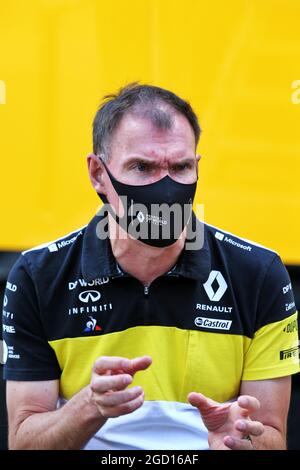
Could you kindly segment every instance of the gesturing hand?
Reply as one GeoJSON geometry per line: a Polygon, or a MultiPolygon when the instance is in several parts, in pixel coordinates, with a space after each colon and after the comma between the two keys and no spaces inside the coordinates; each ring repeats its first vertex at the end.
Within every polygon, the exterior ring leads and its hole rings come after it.
{"type": "Polygon", "coordinates": [[[147,369],[153,361],[149,356],[144,356],[139,358],[130,359],[119,357],[101,357],[94,362],[90,387],[92,391],[92,400],[97,407],[100,414],[104,418],[116,417],[133,412],[143,404],[144,400],[144,392],[142,388],[138,386],[127,389],[128,385],[130,385],[136,372],[147,369]]]}
{"type": "Polygon", "coordinates": [[[258,421],[251,421],[250,414],[258,410],[260,406],[259,401],[254,397],[246,395],[240,396],[236,401],[229,403],[221,404],[199,393],[192,392],[188,396],[188,400],[193,406],[197,407],[202,417],[204,423],[208,430],[208,440],[210,449],[215,450],[253,450],[253,446],[251,440],[251,436],[260,436],[264,431],[264,427],[262,423],[258,421]],[[244,438],[250,435],[250,439],[244,438]]]}

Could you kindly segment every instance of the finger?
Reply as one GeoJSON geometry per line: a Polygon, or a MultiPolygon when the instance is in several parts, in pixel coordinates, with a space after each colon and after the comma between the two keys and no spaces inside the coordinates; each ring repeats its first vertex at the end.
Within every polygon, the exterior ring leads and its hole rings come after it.
{"type": "Polygon", "coordinates": [[[143,370],[147,369],[152,363],[152,358],[149,356],[144,356],[136,358],[135,358],[130,361],[131,363],[129,368],[125,370],[127,371],[133,375],[137,372],[143,370]]]}
{"type": "Polygon", "coordinates": [[[188,394],[188,400],[191,405],[196,407],[204,411],[208,410],[215,407],[219,406],[219,403],[218,403],[213,400],[209,398],[200,393],[192,392],[188,394]]]}
{"type": "Polygon", "coordinates": [[[113,417],[117,417],[123,415],[131,413],[141,407],[144,401],[144,393],[141,393],[138,397],[124,404],[118,406],[112,407],[100,407],[101,411],[101,415],[105,418],[113,417]]]}
{"type": "Polygon", "coordinates": [[[127,374],[115,375],[105,376],[101,376],[94,374],[91,381],[91,388],[94,393],[102,393],[106,392],[110,390],[124,390],[133,380],[131,375],[127,374]]]}
{"type": "Polygon", "coordinates": [[[143,389],[138,386],[122,391],[113,392],[106,394],[102,394],[97,397],[96,402],[100,405],[104,407],[115,407],[124,404],[133,400],[143,393],[143,389]]]}
{"type": "Polygon", "coordinates": [[[242,395],[237,399],[239,406],[245,409],[250,413],[257,411],[260,407],[260,403],[258,399],[255,397],[246,395],[242,395]]]}
{"type": "Polygon", "coordinates": [[[231,436],[225,436],[223,440],[224,444],[230,449],[235,450],[253,450],[253,445],[251,441],[247,439],[244,439],[234,438],[231,436]]]}
{"type": "Polygon", "coordinates": [[[98,374],[104,374],[108,370],[112,369],[113,370],[119,369],[120,370],[125,370],[131,367],[131,362],[128,358],[109,356],[110,357],[104,356],[102,356],[96,360],[93,366],[93,371],[98,374]]]}
{"type": "Polygon", "coordinates": [[[237,420],[235,424],[236,429],[247,435],[258,436],[262,435],[264,431],[264,427],[262,423],[258,421],[244,420],[237,420]]]}
{"type": "Polygon", "coordinates": [[[205,425],[209,431],[214,431],[226,422],[231,404],[229,403],[224,404],[220,404],[211,399],[206,397],[199,393],[192,392],[188,396],[188,400],[192,405],[197,407],[201,415],[205,425]]]}

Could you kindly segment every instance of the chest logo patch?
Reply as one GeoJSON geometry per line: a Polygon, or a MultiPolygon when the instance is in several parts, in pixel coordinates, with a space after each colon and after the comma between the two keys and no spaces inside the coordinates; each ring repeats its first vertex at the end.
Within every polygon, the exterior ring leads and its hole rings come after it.
{"type": "Polygon", "coordinates": [[[97,320],[91,316],[89,316],[89,320],[86,322],[86,326],[84,330],[84,332],[91,332],[96,331],[100,331],[103,329],[97,324],[97,320]]]}
{"type": "Polygon", "coordinates": [[[79,300],[84,303],[88,303],[89,301],[94,302],[98,301],[101,297],[101,293],[95,290],[87,290],[89,291],[84,291],[79,294],[79,300]]]}
{"type": "Polygon", "coordinates": [[[223,276],[220,271],[212,270],[209,275],[209,276],[207,280],[203,285],[204,288],[210,300],[213,301],[217,302],[218,301],[222,298],[228,287],[228,286],[223,276]]]}

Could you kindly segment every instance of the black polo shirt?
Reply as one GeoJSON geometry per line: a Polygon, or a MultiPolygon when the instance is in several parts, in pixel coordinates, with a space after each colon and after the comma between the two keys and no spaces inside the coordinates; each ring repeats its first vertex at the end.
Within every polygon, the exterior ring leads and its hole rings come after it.
{"type": "Polygon", "coordinates": [[[297,316],[289,275],[275,252],[198,221],[204,232],[204,245],[196,250],[183,250],[174,268],[157,279],[148,288],[120,268],[112,252],[109,239],[101,240],[97,235],[97,228],[101,217],[95,216],[87,226],[53,242],[23,252],[10,272],[4,298],[3,317],[4,351],[6,361],[4,379],[29,381],[59,379],[62,398],[68,399],[90,382],[92,364],[101,355],[132,357],[148,354],[154,359],[148,371],[137,374],[134,383],[143,386],[148,402],[171,402],[188,406],[186,396],[191,391],[199,391],[221,402],[232,399],[238,394],[241,380],[262,380],[288,375],[299,371],[297,316]]]}

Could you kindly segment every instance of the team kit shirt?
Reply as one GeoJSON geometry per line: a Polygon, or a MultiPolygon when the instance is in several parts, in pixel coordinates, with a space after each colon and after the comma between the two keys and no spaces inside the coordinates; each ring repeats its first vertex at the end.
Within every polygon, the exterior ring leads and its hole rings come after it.
{"type": "Polygon", "coordinates": [[[297,314],[289,276],[281,260],[275,252],[201,222],[204,235],[203,246],[196,250],[183,250],[175,266],[147,287],[121,269],[113,255],[109,239],[101,239],[96,235],[101,216],[95,216],[86,227],[53,242],[23,252],[10,272],[4,298],[3,319],[5,380],[27,381],[60,380],[59,407],[90,382],[92,367],[96,359],[102,356],[118,356],[130,358],[146,355],[152,356],[153,362],[148,369],[135,374],[132,386],[139,385],[145,390],[145,403],[131,414],[109,419],[86,445],[85,449],[123,450],[128,449],[208,449],[207,432],[198,410],[188,403],[187,396],[191,391],[199,392],[219,402],[229,402],[239,395],[241,381],[272,379],[297,373],[299,369],[297,314]]]}

